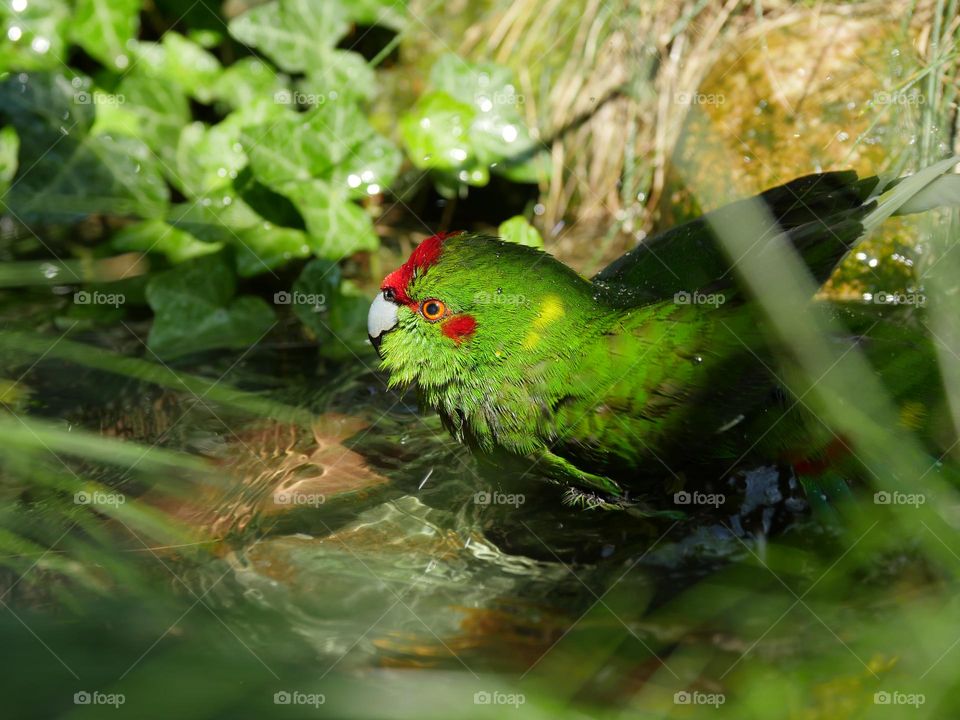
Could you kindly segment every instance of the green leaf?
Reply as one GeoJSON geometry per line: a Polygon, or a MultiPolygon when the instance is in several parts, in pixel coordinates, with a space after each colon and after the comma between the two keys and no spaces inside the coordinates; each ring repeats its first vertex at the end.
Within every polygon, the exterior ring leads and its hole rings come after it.
{"type": "Polygon", "coordinates": [[[405,0],[351,0],[347,6],[350,18],[358,24],[372,26],[376,25],[401,30],[405,21],[405,0]]]}
{"type": "Polygon", "coordinates": [[[89,55],[99,60],[110,69],[122,71],[130,66],[131,58],[127,45],[137,34],[139,26],[139,14],[142,0],[77,0],[76,10],[71,22],[71,36],[89,55]]]}
{"type": "Polygon", "coordinates": [[[136,214],[145,217],[157,217],[165,212],[168,196],[156,159],[139,139],[117,135],[90,135],[98,95],[91,91],[89,80],[77,77],[72,81],[59,74],[39,73],[10,76],[0,84],[0,115],[15,128],[20,139],[19,170],[5,201],[14,213],[49,218],[70,218],[91,213],[136,214]]]}
{"type": "MultiPolygon", "coordinates": [[[[334,49],[321,53],[318,63],[308,70],[306,79],[299,84],[299,89],[306,99],[319,98],[332,102],[348,98],[370,99],[376,91],[376,80],[374,71],[362,56],[354,52],[334,49]]],[[[302,105],[321,104],[318,102],[301,102],[302,105]]]]}
{"type": "Polygon", "coordinates": [[[236,245],[236,260],[238,274],[243,277],[251,277],[285,265],[292,259],[310,257],[312,250],[307,234],[300,230],[281,227],[265,222],[264,225],[238,230],[238,241],[236,245]]]}
{"type": "Polygon", "coordinates": [[[534,138],[521,113],[524,97],[517,92],[511,69],[492,63],[468,63],[452,53],[438,59],[431,72],[430,83],[431,90],[403,120],[401,126],[413,162],[421,167],[453,172],[461,183],[483,185],[487,180],[478,168],[504,175],[518,182],[546,181],[550,168],[545,149],[534,138]]]}
{"type": "Polygon", "coordinates": [[[9,185],[16,173],[18,166],[17,157],[19,149],[19,139],[13,126],[6,126],[0,130],[0,197],[7,192],[9,185]]]}
{"type": "Polygon", "coordinates": [[[544,246],[544,242],[537,229],[530,224],[524,216],[520,215],[511,218],[500,224],[498,228],[498,234],[503,240],[521,245],[542,249],[544,246]]]}
{"type": "Polygon", "coordinates": [[[325,355],[336,358],[345,358],[370,351],[367,340],[365,319],[369,308],[369,298],[348,283],[342,281],[338,264],[329,260],[314,259],[306,265],[292,287],[291,299],[294,312],[301,321],[317,338],[325,355]]]}
{"type": "Polygon", "coordinates": [[[256,58],[249,57],[242,59],[225,69],[214,84],[213,93],[214,97],[236,111],[241,111],[244,116],[250,117],[248,123],[263,122],[269,114],[281,114],[287,102],[283,102],[289,92],[289,78],[285,75],[279,74],[265,63],[256,58]],[[264,119],[254,119],[254,115],[261,115],[264,119]]]}
{"type": "Polygon", "coordinates": [[[235,297],[235,278],[232,267],[221,253],[198,258],[151,278],[146,291],[147,300],[156,315],[148,339],[148,347],[161,358],[168,359],[215,348],[243,348],[257,342],[276,323],[273,309],[261,298],[250,296],[235,297]]]}
{"type": "Polygon", "coordinates": [[[214,87],[222,71],[220,63],[215,56],[193,41],[175,32],[167,31],[162,38],[162,46],[165,52],[161,71],[163,76],[171,82],[175,82],[192,97],[203,103],[212,102],[214,95],[214,87]]]}
{"type": "Polygon", "coordinates": [[[338,261],[356,252],[376,250],[379,242],[370,218],[362,208],[351,202],[345,189],[331,186],[322,181],[291,183],[281,190],[295,205],[305,220],[315,254],[320,257],[338,261]]]}
{"type": "Polygon", "coordinates": [[[62,68],[61,58],[65,57],[71,8],[67,0],[32,0],[22,5],[16,5],[10,0],[5,0],[0,6],[0,71],[25,71],[62,68]]]}
{"type": "Polygon", "coordinates": [[[289,72],[304,72],[320,64],[325,50],[334,48],[349,30],[349,16],[341,2],[308,0],[277,0],[253,8],[233,19],[229,25],[229,31],[234,38],[245,45],[256,48],[268,56],[281,68],[289,72]]]}
{"type": "Polygon", "coordinates": [[[201,241],[191,234],[175,227],[161,220],[149,220],[125,227],[114,235],[110,243],[111,247],[119,251],[151,252],[164,255],[173,263],[181,263],[196,257],[217,252],[224,246],[220,243],[210,243],[201,241]]]}
{"type": "Polygon", "coordinates": [[[240,144],[241,131],[240,124],[228,118],[216,125],[208,126],[199,122],[190,123],[181,130],[176,155],[177,186],[188,197],[192,198],[211,193],[217,189],[230,187],[240,171],[248,162],[240,144]]]}
{"type": "Polygon", "coordinates": [[[282,121],[247,129],[243,132],[243,145],[248,151],[253,172],[259,181],[276,190],[291,183],[318,179],[351,197],[361,197],[367,194],[377,194],[392,183],[399,169],[402,158],[396,147],[387,139],[377,135],[356,103],[348,101],[327,102],[304,114],[289,113],[282,121]]]}
{"type": "Polygon", "coordinates": [[[476,113],[473,107],[457,100],[447,92],[431,92],[421,98],[412,111],[401,120],[401,134],[411,160],[416,167],[455,170],[476,164],[476,158],[468,133],[476,113]]]}
{"type": "Polygon", "coordinates": [[[177,85],[160,78],[135,71],[123,78],[117,89],[117,97],[122,99],[123,108],[129,111],[138,118],[137,136],[145,142],[162,161],[165,172],[175,184],[177,179],[174,173],[177,147],[181,130],[191,117],[186,95],[177,85]]]}

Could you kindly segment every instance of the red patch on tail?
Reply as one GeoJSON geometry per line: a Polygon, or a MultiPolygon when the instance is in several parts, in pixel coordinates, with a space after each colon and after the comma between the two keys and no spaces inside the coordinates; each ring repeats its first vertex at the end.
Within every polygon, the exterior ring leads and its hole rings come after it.
{"type": "Polygon", "coordinates": [[[415,248],[407,261],[396,270],[386,276],[381,286],[381,290],[391,289],[395,294],[397,300],[415,310],[417,305],[408,295],[409,285],[418,271],[422,273],[438,261],[442,251],[442,244],[445,239],[454,235],[460,234],[458,231],[448,233],[439,233],[425,239],[415,248]]]}
{"type": "Polygon", "coordinates": [[[799,475],[815,476],[821,474],[831,467],[835,462],[852,453],[844,438],[835,437],[823,451],[821,455],[814,457],[799,457],[787,458],[794,468],[795,472],[799,475]]]}
{"type": "Polygon", "coordinates": [[[441,328],[443,334],[452,339],[458,344],[469,337],[476,331],[477,323],[473,316],[469,315],[456,315],[442,323],[441,328]]]}

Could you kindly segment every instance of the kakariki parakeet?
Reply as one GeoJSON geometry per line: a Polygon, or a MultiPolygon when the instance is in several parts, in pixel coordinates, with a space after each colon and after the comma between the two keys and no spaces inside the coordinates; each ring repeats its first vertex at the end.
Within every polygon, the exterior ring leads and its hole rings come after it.
{"type": "MultiPolygon", "coordinates": [[[[788,460],[807,471],[836,452],[836,438],[804,436],[814,426],[799,404],[790,402],[771,368],[778,367],[777,347],[711,228],[714,222],[737,224],[745,203],[760,201],[820,285],[858,240],[888,217],[960,203],[960,175],[951,174],[956,157],[901,179],[859,178],[854,171],[828,172],[803,177],[659,234],[618,259],[590,280],[540,250],[477,234],[441,234],[425,239],[402,266],[385,277],[368,313],[368,333],[393,386],[416,382],[423,404],[437,411],[452,434],[482,455],[553,480],[568,489],[568,500],[597,508],[624,505],[679,468],[734,462],[748,452],[767,460],[788,460]],[[678,293],[714,293],[714,305],[678,301],[678,293]],[[789,408],[797,417],[771,431],[789,408]]],[[[935,365],[902,375],[901,391],[909,395],[913,383],[939,383],[935,365]]],[[[859,320],[853,313],[846,324],[856,333],[859,320]]],[[[896,365],[897,351],[887,354],[888,365],[896,365]]]]}

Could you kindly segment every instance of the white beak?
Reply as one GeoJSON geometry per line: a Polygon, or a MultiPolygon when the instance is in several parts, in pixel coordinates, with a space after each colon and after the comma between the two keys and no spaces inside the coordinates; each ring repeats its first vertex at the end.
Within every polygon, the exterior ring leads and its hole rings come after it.
{"type": "Polygon", "coordinates": [[[384,297],[382,293],[378,293],[371,304],[368,315],[368,335],[375,346],[379,346],[379,342],[383,334],[393,329],[398,323],[398,306],[384,297]]]}

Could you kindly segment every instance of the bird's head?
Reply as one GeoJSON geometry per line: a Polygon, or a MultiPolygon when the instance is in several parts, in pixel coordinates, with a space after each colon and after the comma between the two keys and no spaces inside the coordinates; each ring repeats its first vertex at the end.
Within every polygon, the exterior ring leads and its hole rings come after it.
{"type": "Polygon", "coordinates": [[[423,387],[439,387],[510,362],[535,358],[557,341],[568,339],[576,324],[575,310],[590,302],[591,285],[569,268],[539,250],[482,235],[464,234],[440,234],[425,239],[402,266],[385,277],[368,314],[368,333],[395,385],[415,381],[423,387]]]}

